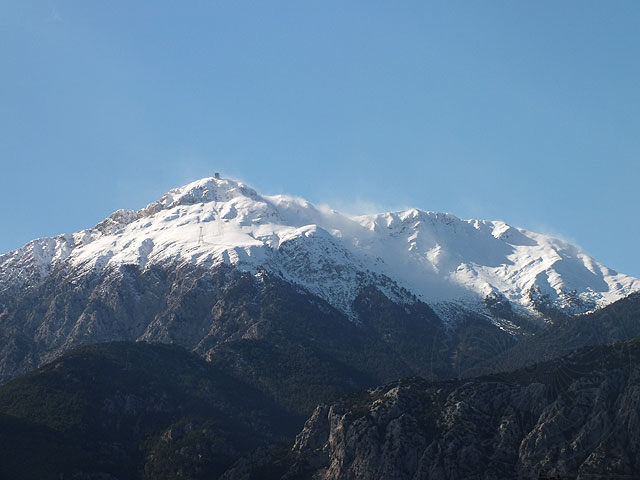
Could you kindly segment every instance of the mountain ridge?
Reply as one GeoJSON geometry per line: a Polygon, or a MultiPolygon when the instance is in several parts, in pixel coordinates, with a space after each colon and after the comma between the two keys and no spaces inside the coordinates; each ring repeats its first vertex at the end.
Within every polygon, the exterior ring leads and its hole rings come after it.
{"type": "MultiPolygon", "coordinates": [[[[640,280],[613,271],[582,252],[578,247],[548,236],[526,231],[500,221],[462,220],[451,214],[411,209],[372,215],[348,216],[331,209],[317,207],[303,199],[282,195],[264,196],[241,182],[211,176],[172,190],[140,210],[119,210],[92,228],[75,233],[34,240],[20,249],[0,256],[0,291],[36,284],[58,265],[71,264],[78,277],[120,265],[133,264],[144,270],[150,264],[187,262],[207,268],[223,262],[254,273],[265,269],[320,296],[355,320],[351,306],[361,284],[375,284],[398,302],[411,303],[414,296],[431,305],[445,321],[451,320],[450,309],[467,308],[491,318],[491,312],[486,306],[487,297],[505,301],[520,314],[532,317],[544,316],[546,306],[572,315],[592,311],[640,289],[640,280]]],[[[503,322],[500,326],[516,333],[520,325],[503,322]]]]}
{"type": "Polygon", "coordinates": [[[640,386],[640,336],[630,341],[580,348],[565,356],[516,370],[469,378],[435,382],[413,376],[344,394],[334,392],[303,417],[287,407],[286,397],[273,398],[265,384],[258,388],[228,368],[227,358],[208,362],[178,346],[140,342],[112,342],[76,348],[51,363],[0,386],[0,457],[10,478],[175,478],[178,470],[183,478],[261,479],[351,479],[378,478],[416,479],[475,478],[535,478],[628,477],[638,470],[640,386]]]}
{"type": "Polygon", "coordinates": [[[633,478],[640,467],[637,451],[640,444],[638,407],[640,403],[640,391],[638,386],[640,340],[583,348],[561,358],[536,364],[525,369],[462,380],[431,383],[418,377],[402,379],[374,389],[349,395],[328,404],[319,405],[301,430],[289,451],[249,456],[239,461],[221,477],[226,480],[252,478],[259,471],[274,471],[273,479],[297,479],[350,480],[374,478],[413,479],[438,479],[633,478]]]}

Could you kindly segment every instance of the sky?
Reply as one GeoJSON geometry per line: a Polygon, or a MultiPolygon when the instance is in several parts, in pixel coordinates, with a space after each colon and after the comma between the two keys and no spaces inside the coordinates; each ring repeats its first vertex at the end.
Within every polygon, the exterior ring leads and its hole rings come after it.
{"type": "Polygon", "coordinates": [[[640,198],[640,1],[506,1],[224,1],[1,1],[0,15],[0,253],[8,252],[35,238],[76,231],[93,226],[119,208],[139,209],[170,189],[217,172],[249,184],[264,194],[287,193],[352,214],[413,208],[454,213],[457,217],[497,220],[571,241],[611,268],[640,278],[640,198]]]}

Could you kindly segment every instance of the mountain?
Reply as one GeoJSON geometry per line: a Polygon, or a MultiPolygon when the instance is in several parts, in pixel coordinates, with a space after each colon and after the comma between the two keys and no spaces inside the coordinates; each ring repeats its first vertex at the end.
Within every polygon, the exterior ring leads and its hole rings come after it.
{"type": "MultiPolygon", "coordinates": [[[[233,369],[221,368],[178,346],[137,342],[115,342],[76,348],[49,364],[0,386],[0,478],[23,479],[207,479],[240,480],[347,479],[392,478],[396,479],[629,478],[640,469],[637,452],[640,447],[640,389],[640,338],[629,342],[583,348],[564,357],[513,371],[464,380],[432,382],[414,376],[331,400],[315,407],[307,421],[263,388],[250,387],[233,369]]],[[[272,362],[271,369],[280,370],[280,364],[272,362]]]]}
{"type": "Polygon", "coordinates": [[[241,183],[215,176],[173,190],[139,211],[118,211],[94,227],[80,232],[35,241],[0,257],[0,403],[0,463],[11,478],[125,479],[130,478],[407,478],[411,470],[421,478],[502,478],[604,472],[622,474],[637,471],[637,368],[640,342],[602,346],[640,336],[640,281],[611,270],[565,242],[496,222],[461,220],[451,215],[417,210],[353,217],[291,197],[261,195],[241,183]],[[294,448],[282,447],[300,429],[294,448]]]}
{"type": "Polygon", "coordinates": [[[279,406],[258,390],[180,347],[156,344],[119,342],[82,347],[66,354],[54,362],[0,387],[0,479],[102,479],[217,478],[242,454],[266,443],[289,440],[302,423],[302,419],[279,406]]]}
{"type": "Polygon", "coordinates": [[[508,369],[514,369],[565,355],[581,347],[603,344],[610,344],[635,338],[640,336],[640,293],[633,293],[627,297],[589,314],[564,318],[545,329],[514,344],[512,348],[505,350],[491,359],[488,365],[478,365],[475,372],[468,371],[470,375],[491,372],[508,369]]]}
{"type": "Polygon", "coordinates": [[[640,281],[607,268],[572,245],[551,237],[526,231],[499,221],[461,220],[450,214],[411,209],[407,211],[352,217],[327,208],[318,208],[304,200],[283,195],[265,196],[239,182],[217,178],[205,178],[169,192],[139,211],[119,210],[93,228],[72,234],[32,241],[23,248],[0,257],[0,290],[13,289],[36,284],[61,265],[68,266],[78,278],[126,265],[133,265],[142,270],[154,265],[187,263],[208,268],[224,262],[253,273],[262,268],[306,289],[348,314],[352,314],[352,304],[361,283],[368,282],[383,288],[390,298],[407,301],[414,295],[446,314],[448,302],[463,303],[486,312],[485,300],[493,296],[504,297],[516,309],[531,313],[542,300],[563,311],[582,313],[607,304],[640,289],[640,281]]]}
{"type": "Polygon", "coordinates": [[[261,195],[242,183],[216,177],[203,179],[171,191],[139,211],[120,210],[94,227],[77,233],[35,240],[18,250],[0,256],[0,336],[6,340],[0,346],[0,383],[45,363],[75,346],[116,340],[176,343],[209,359],[225,358],[235,366],[250,364],[254,383],[270,372],[267,364],[255,356],[250,344],[262,348],[266,357],[283,360],[302,356],[310,374],[314,365],[325,365],[342,374],[322,381],[320,391],[331,385],[341,392],[348,385],[357,388],[416,374],[430,378],[462,376],[469,369],[513,347],[517,343],[581,313],[593,311],[640,290],[640,280],[612,271],[568,243],[497,222],[458,219],[452,215],[417,210],[353,217],[291,197],[261,195]]]}
{"type": "Polygon", "coordinates": [[[637,413],[640,409],[640,339],[630,342],[582,349],[566,357],[518,371],[468,380],[432,383],[419,378],[405,379],[328,404],[318,406],[301,431],[289,451],[250,456],[237,463],[222,478],[227,480],[255,478],[256,472],[271,472],[259,478],[334,480],[384,478],[400,480],[472,478],[476,479],[597,478],[634,478],[640,470],[640,417],[637,413]]]}

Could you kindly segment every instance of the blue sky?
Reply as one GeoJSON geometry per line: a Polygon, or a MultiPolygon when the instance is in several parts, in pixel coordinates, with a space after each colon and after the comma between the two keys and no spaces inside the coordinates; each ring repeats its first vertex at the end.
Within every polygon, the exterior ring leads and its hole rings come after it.
{"type": "Polygon", "coordinates": [[[569,239],[612,268],[639,277],[640,91],[640,1],[480,1],[164,2],[4,1],[0,5],[0,202],[0,253],[15,249],[31,239],[91,227],[117,208],[140,208],[169,189],[218,171],[246,182],[264,193],[288,193],[353,213],[409,207],[451,212],[462,218],[500,219],[516,225],[569,239]]]}

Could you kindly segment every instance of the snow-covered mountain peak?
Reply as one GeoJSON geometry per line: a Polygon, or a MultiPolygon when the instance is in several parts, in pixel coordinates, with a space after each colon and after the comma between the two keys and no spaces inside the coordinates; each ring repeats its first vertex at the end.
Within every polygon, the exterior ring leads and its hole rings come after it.
{"type": "Polygon", "coordinates": [[[396,300],[410,299],[415,295],[446,314],[445,306],[455,301],[477,310],[486,309],[486,298],[504,298],[521,311],[531,311],[543,303],[575,314],[609,303],[640,289],[640,280],[614,272],[566,242],[511,226],[502,221],[462,220],[451,214],[414,209],[370,215],[348,216],[327,208],[319,208],[303,199],[284,195],[263,196],[243,183],[223,178],[209,177],[172,190],[140,210],[119,210],[93,228],[73,234],[32,241],[22,249],[0,256],[0,290],[11,285],[41,281],[54,266],[65,265],[79,275],[95,274],[132,264],[143,270],[153,265],[191,264],[200,268],[212,268],[223,262],[256,273],[264,268],[318,295],[350,315],[351,304],[362,285],[375,284],[396,300]]]}
{"type": "Polygon", "coordinates": [[[244,197],[257,200],[259,196],[256,191],[242,183],[229,179],[224,178],[208,177],[190,183],[184,186],[171,190],[161,197],[161,199],[145,208],[151,207],[154,205],[160,205],[164,208],[170,208],[180,205],[189,205],[197,203],[216,202],[226,202],[239,197],[244,197]]]}
{"type": "Polygon", "coordinates": [[[173,189],[163,195],[160,199],[149,204],[140,210],[128,210],[122,209],[118,210],[97,225],[95,229],[104,234],[110,234],[141,218],[154,215],[164,210],[169,210],[179,206],[184,206],[202,203],[216,202],[221,203],[229,202],[235,199],[248,199],[252,201],[259,201],[259,196],[256,191],[242,183],[233,180],[214,177],[208,177],[190,183],[184,186],[173,189]]]}

